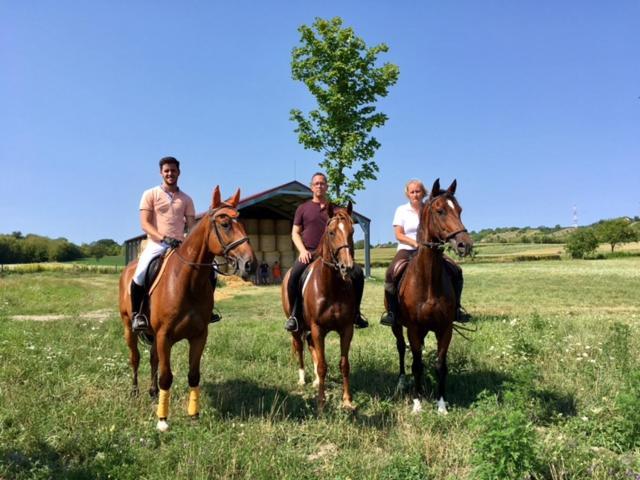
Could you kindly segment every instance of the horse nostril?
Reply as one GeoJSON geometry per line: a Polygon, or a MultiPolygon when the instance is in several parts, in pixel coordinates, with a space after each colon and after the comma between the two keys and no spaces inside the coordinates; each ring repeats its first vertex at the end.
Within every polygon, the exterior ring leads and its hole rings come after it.
{"type": "Polygon", "coordinates": [[[459,242],[457,245],[458,249],[462,251],[467,249],[466,248],[466,247],[464,242],[459,242]]]}

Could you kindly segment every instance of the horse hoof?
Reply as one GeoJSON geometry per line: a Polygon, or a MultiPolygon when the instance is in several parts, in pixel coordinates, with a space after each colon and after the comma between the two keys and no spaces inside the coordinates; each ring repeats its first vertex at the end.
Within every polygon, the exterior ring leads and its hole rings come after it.
{"type": "Polygon", "coordinates": [[[166,420],[159,420],[157,424],[157,430],[161,432],[165,432],[168,431],[169,427],[169,426],[166,420]]]}
{"type": "Polygon", "coordinates": [[[345,411],[350,412],[355,412],[357,408],[355,404],[354,404],[350,401],[345,401],[342,406],[345,411]]]}
{"type": "Polygon", "coordinates": [[[149,396],[153,399],[157,399],[158,397],[158,390],[154,389],[149,389],[149,396]]]}
{"type": "Polygon", "coordinates": [[[445,415],[449,414],[448,413],[448,412],[445,401],[442,398],[437,401],[437,408],[438,414],[445,415]]]}
{"type": "Polygon", "coordinates": [[[414,398],[413,401],[412,414],[417,414],[422,412],[422,406],[420,401],[418,398],[414,398]]]}
{"type": "Polygon", "coordinates": [[[299,375],[298,381],[298,385],[302,386],[306,384],[304,371],[303,369],[299,369],[298,375],[299,375]]]}
{"type": "Polygon", "coordinates": [[[197,413],[195,414],[190,416],[190,417],[192,421],[193,422],[197,422],[199,419],[199,413],[197,413]]]}
{"type": "Polygon", "coordinates": [[[133,387],[130,393],[130,396],[133,397],[138,397],[139,393],[139,391],[138,387],[133,387]]]}

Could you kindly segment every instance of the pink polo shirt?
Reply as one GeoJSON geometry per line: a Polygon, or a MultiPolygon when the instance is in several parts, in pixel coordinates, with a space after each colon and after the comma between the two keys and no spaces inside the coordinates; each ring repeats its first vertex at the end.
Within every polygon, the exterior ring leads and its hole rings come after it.
{"type": "Polygon", "coordinates": [[[181,239],[184,237],[184,233],[186,221],[186,216],[195,216],[195,210],[193,201],[188,195],[179,190],[174,193],[167,192],[158,186],[145,191],[142,196],[140,203],[140,210],[147,210],[153,212],[152,223],[161,235],[181,239]]]}

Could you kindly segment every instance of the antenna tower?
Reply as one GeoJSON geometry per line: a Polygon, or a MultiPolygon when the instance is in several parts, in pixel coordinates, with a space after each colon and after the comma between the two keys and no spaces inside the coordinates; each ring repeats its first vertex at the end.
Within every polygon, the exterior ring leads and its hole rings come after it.
{"type": "Polygon", "coordinates": [[[572,215],[573,225],[572,223],[573,228],[577,228],[578,226],[578,216],[577,207],[574,203],[572,210],[572,215]]]}

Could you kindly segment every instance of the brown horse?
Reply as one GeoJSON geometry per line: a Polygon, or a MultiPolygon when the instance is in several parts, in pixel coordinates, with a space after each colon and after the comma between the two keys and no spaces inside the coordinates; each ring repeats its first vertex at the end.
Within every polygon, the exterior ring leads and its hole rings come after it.
{"type": "MultiPolygon", "coordinates": [[[[337,331],[340,336],[340,347],[341,351],[340,366],[343,379],[343,408],[354,409],[349,381],[350,366],[348,356],[354,328],[354,319],[356,315],[356,304],[354,286],[350,274],[354,264],[353,255],[353,223],[351,218],[352,206],[350,201],[347,208],[336,208],[329,206],[328,212],[329,218],[324,235],[321,240],[318,257],[310,263],[303,281],[302,294],[304,326],[296,332],[292,332],[292,345],[299,361],[299,385],[305,385],[304,366],[303,341],[306,338],[315,368],[315,378],[313,385],[318,387],[318,407],[321,411],[325,402],[325,381],[327,370],[325,355],[325,337],[329,331],[337,331]]],[[[287,318],[290,314],[287,286],[290,271],[286,273],[282,285],[282,303],[287,318]]]]}
{"type": "Polygon", "coordinates": [[[443,249],[447,242],[451,244],[459,255],[464,256],[469,255],[473,243],[460,218],[462,210],[455,197],[456,183],[455,179],[446,191],[441,190],[439,179],[434,182],[429,199],[423,207],[420,216],[417,238],[420,245],[416,254],[410,262],[398,288],[398,320],[392,329],[395,336],[399,356],[400,372],[397,392],[403,391],[405,375],[405,363],[404,356],[406,347],[403,331],[403,326],[407,328],[409,343],[413,357],[412,370],[415,386],[415,395],[413,406],[414,413],[421,410],[420,398],[424,394],[422,352],[425,335],[431,330],[435,333],[437,341],[437,358],[435,367],[437,379],[437,405],[439,413],[447,414],[445,395],[447,369],[446,356],[452,336],[453,322],[456,317],[456,299],[451,277],[444,267],[443,249]]]}
{"type": "MultiPolygon", "coordinates": [[[[208,214],[203,216],[183,242],[165,261],[164,271],[150,296],[150,323],[152,331],[148,332],[154,339],[151,348],[151,371],[152,385],[149,392],[153,398],[160,392],[157,411],[158,421],[157,428],[161,431],[168,430],[169,392],[173,378],[170,363],[171,348],[177,342],[185,338],[189,343],[189,364],[188,381],[190,388],[188,414],[197,419],[199,408],[200,361],[207,340],[209,320],[213,305],[213,293],[209,278],[216,256],[224,256],[244,278],[255,270],[256,260],[243,226],[237,221],[238,213],[236,209],[241,191],[225,202],[221,202],[220,188],[216,187],[208,214]]],[[[125,338],[130,350],[130,361],[133,372],[133,390],[137,393],[140,356],[137,344],[137,334],[132,331],[131,320],[132,316],[130,290],[131,279],[137,264],[135,259],[124,270],[120,279],[120,312],[124,327],[125,338]]]]}

